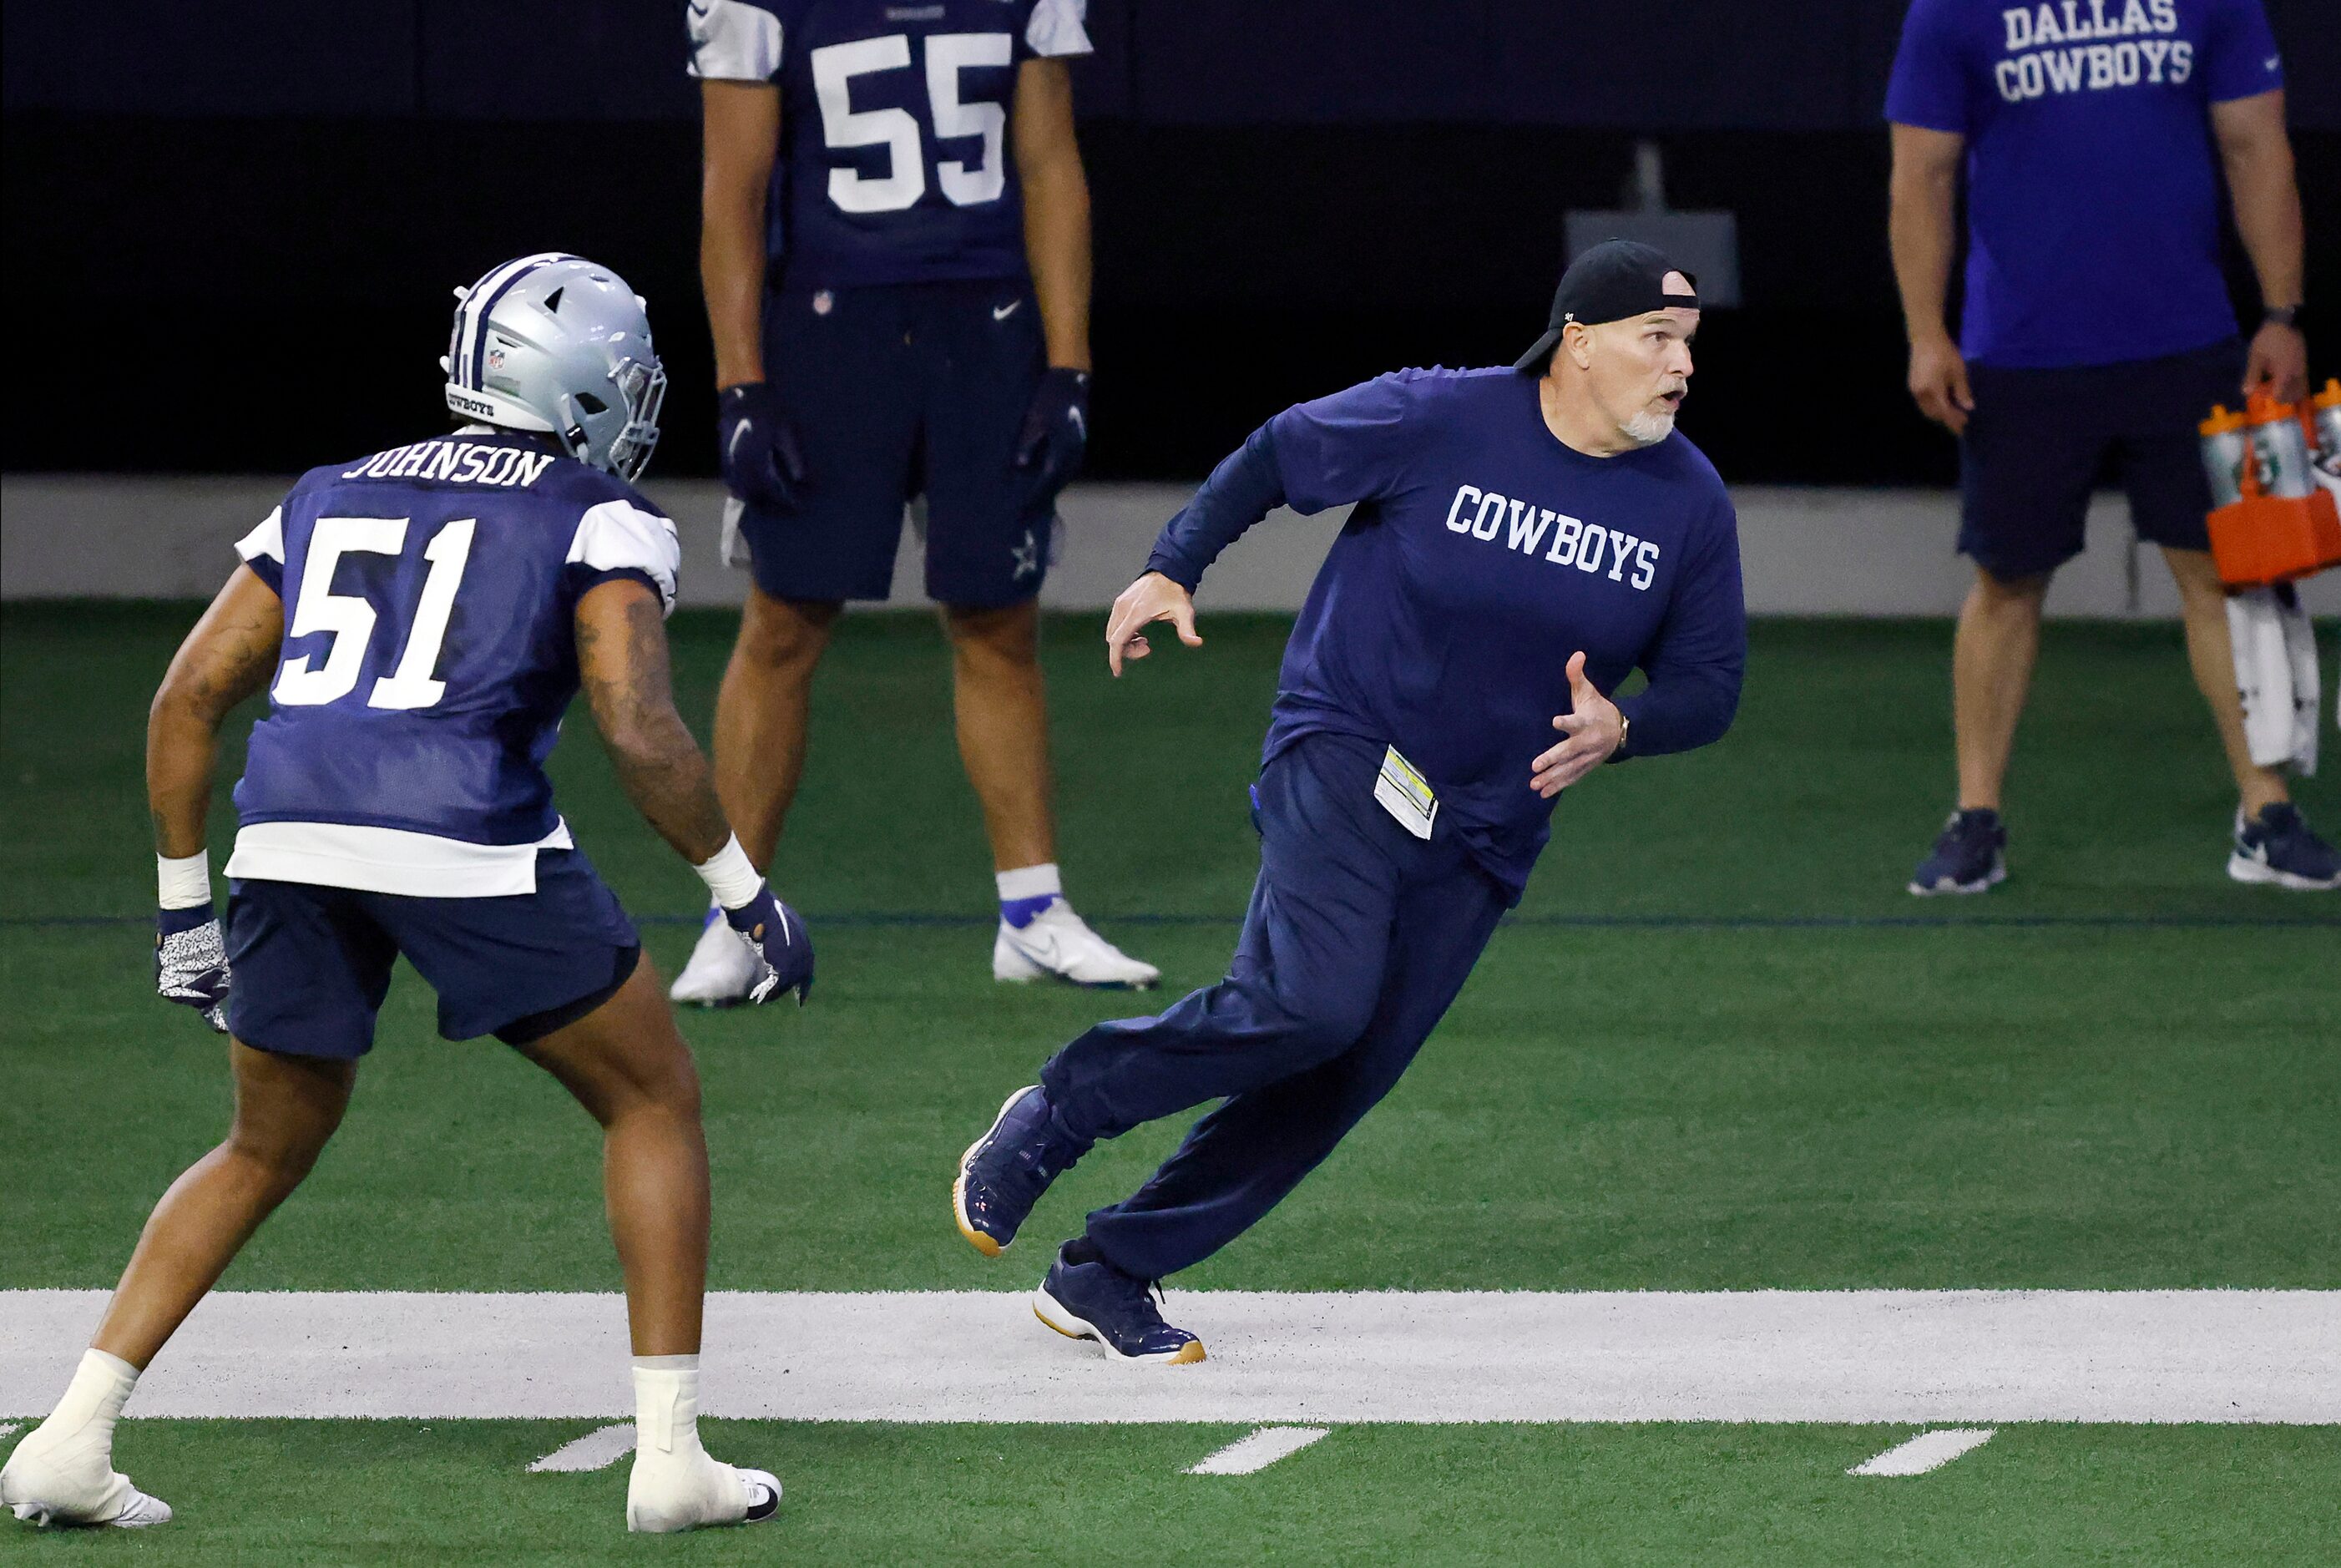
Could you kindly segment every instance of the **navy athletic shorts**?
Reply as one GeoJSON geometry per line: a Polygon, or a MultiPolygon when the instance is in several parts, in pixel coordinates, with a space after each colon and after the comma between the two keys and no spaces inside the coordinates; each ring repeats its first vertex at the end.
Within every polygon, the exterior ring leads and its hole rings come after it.
{"type": "Polygon", "coordinates": [[[1036,301],[1026,279],[774,291],[766,296],[763,327],[766,369],[795,425],[807,470],[802,504],[789,514],[747,507],[740,519],[758,586],[772,597],[805,601],[887,598],[907,500],[926,496],[926,592],[938,602],[973,608],[1003,607],[1032,599],[1046,573],[1055,497],[1012,464],[1024,417],[1047,364],[1036,301]]]}
{"type": "Polygon", "coordinates": [[[1958,549],[2003,581],[2047,573],[2081,552],[2089,494],[2108,471],[2127,493],[2137,537],[2157,544],[2198,551],[2209,548],[2205,518],[2212,504],[2200,457],[2197,427],[2216,402],[2236,406],[2246,353],[2240,340],[2230,339],[2199,349],[2154,359],[2067,368],[2026,369],[1969,365],[1974,407],[1961,446],[1962,522],[1958,549]]]}
{"type": "Polygon", "coordinates": [[[533,894],[435,899],[265,880],[233,880],[224,936],[233,981],[227,1014],[232,1034],[249,1046],[287,1055],[354,1059],[368,1053],[394,961],[402,954],[438,994],[438,1032],[450,1040],[492,1034],[512,1045],[539,1039],[595,1010],[630,978],[639,959],[640,938],[615,898],[582,851],[539,850],[533,894]]]}

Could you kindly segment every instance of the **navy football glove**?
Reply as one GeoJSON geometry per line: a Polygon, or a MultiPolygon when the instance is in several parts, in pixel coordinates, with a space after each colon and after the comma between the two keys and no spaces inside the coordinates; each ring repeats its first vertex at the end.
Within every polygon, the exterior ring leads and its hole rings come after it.
{"type": "Polygon", "coordinates": [[[794,990],[801,1007],[807,999],[814,973],[814,955],[809,932],[802,916],[773,895],[768,885],[745,905],[723,911],[727,923],[758,957],[762,967],[762,975],[749,994],[751,1003],[762,1004],[782,992],[794,990]]]}
{"type": "Polygon", "coordinates": [[[1091,377],[1089,372],[1061,367],[1048,369],[1027,411],[1014,457],[1015,467],[1031,474],[1038,493],[1053,495],[1079,472],[1086,448],[1089,393],[1091,377]]]}
{"type": "Polygon", "coordinates": [[[796,436],[776,390],[766,382],[751,382],[724,388],[719,394],[719,441],[722,473],[726,488],[738,498],[764,511],[792,512],[801,502],[805,470],[796,436]]]}
{"type": "Polygon", "coordinates": [[[163,999],[197,1010],[214,1031],[227,1034],[224,1010],[231,984],[222,927],[209,902],[194,907],[158,912],[155,967],[157,991],[163,999]]]}

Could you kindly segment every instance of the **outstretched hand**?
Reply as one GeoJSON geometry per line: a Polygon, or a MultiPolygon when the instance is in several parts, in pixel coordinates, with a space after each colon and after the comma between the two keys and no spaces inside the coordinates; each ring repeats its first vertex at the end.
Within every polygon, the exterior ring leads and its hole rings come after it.
{"type": "Polygon", "coordinates": [[[1566,669],[1571,688],[1572,712],[1555,717],[1552,725],[1569,737],[1533,761],[1531,785],[1542,797],[1549,799],[1609,758],[1623,740],[1624,724],[1622,713],[1585,677],[1586,655],[1580,651],[1573,654],[1566,669]]]}
{"type": "Polygon", "coordinates": [[[1122,662],[1144,657],[1151,651],[1142,628],[1155,622],[1171,622],[1180,641],[1190,647],[1200,647],[1203,641],[1195,631],[1193,602],[1188,590],[1161,573],[1149,572],[1135,581],[1118,596],[1111,608],[1106,635],[1110,670],[1117,678],[1122,672],[1122,662]]]}

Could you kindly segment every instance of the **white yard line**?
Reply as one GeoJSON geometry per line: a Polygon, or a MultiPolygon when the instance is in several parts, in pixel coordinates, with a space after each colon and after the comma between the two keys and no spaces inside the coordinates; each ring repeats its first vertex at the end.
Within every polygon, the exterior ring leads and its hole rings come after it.
{"type": "Polygon", "coordinates": [[[583,1473],[604,1469],[633,1451],[636,1431],[632,1422],[604,1425],[565,1444],[527,1465],[528,1472],[583,1473]]]}
{"type": "Polygon", "coordinates": [[[1989,1441],[1995,1434],[1994,1428],[1948,1428],[1927,1432],[1875,1456],[1846,1472],[1852,1476],[1911,1476],[1930,1473],[1989,1441]]]}
{"type": "Polygon", "coordinates": [[[1321,1427],[1265,1426],[1211,1453],[1185,1472],[1195,1475],[1238,1475],[1253,1473],[1318,1442],[1329,1434],[1329,1429],[1321,1427]]]}
{"type": "MultiPolygon", "coordinates": [[[[1242,1423],[1718,1421],[1989,1425],[2017,1421],[2341,1423],[2341,1292],[2278,1291],[1172,1293],[1167,1315],[1203,1338],[1210,1359],[1185,1367],[1121,1367],[1034,1322],[1024,1293],[715,1293],[708,1300],[704,1413],[716,1417],[922,1422],[1200,1422],[1242,1423]]],[[[623,1303],[606,1294],[226,1293],[206,1299],[142,1383],[129,1412],[143,1416],[623,1418],[633,1413],[623,1303]]],[[[103,1291],[0,1291],[0,1417],[41,1413],[65,1385],[106,1300],[103,1291]]]]}

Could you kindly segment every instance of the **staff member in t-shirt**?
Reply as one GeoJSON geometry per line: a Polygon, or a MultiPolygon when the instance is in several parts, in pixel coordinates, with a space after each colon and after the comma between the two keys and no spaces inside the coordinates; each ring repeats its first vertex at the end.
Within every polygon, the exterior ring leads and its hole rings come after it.
{"type": "Polygon", "coordinates": [[[2341,855],[2310,831],[2276,771],[2252,764],[2245,734],[2223,599],[2205,527],[2211,503],[2195,428],[2215,403],[2257,385],[2289,402],[2306,394],[2301,212],[2284,121],[2281,62],[2257,0],[2078,0],[2009,5],[1999,0],[1913,0],[1886,101],[1892,129],[1891,245],[1911,345],[1908,385],[1922,411],[1962,438],[1962,549],[1978,568],[1958,621],[1954,657],[1957,807],[1908,886],[1912,894],[1982,893],[2006,877],[2002,784],[2037,654],[2041,605],[2054,570],[2082,550],[2084,516],[2094,481],[2111,459],[2127,493],[2136,534],[2160,545],[2180,591],[2191,666],[2215,720],[2240,794],[2227,871],[2237,880],[2308,889],[2341,886],[2341,855]],[[2222,164],[2266,311],[2248,348],[2240,341],[2218,262],[2217,169],[2222,164]],[[1956,345],[1946,324],[1955,197],[1964,161],[1969,227],[1962,332],[1956,345]]]}
{"type": "Polygon", "coordinates": [[[1395,1084],[1459,989],[1545,844],[1556,796],[1606,760],[1684,751],[1718,739],[1735,714],[1745,652],[1745,623],[1734,511],[1714,468],[1672,425],[1689,381],[1698,307],[1690,280],[1647,246],[1615,241],[1587,253],[1563,276],[1547,335],[1512,368],[1403,371],[1285,411],[1252,434],[1161,533],[1143,574],[1116,601],[1106,636],[1112,668],[1148,653],[1144,627],[1166,620],[1194,646],[1193,587],[1220,552],[1280,503],[1307,513],[1357,503],[1310,590],[1288,646],[1253,800],[1262,866],[1229,975],[1157,1016],[1100,1024],[1062,1049],[963,1156],[953,1203],[961,1233],[988,1256],[1005,1249],[1049,1183],[1097,1141],[1224,1096],[1135,1196],[1090,1214],[1085,1233],[1061,1248],[1033,1303],[1044,1323],[1130,1361],[1200,1362],[1200,1342],[1161,1319],[1148,1283],[1208,1257],[1270,1211],[1395,1084]],[[1649,675],[1646,691],[1614,703],[1603,694],[1638,665],[1649,675]]]}

